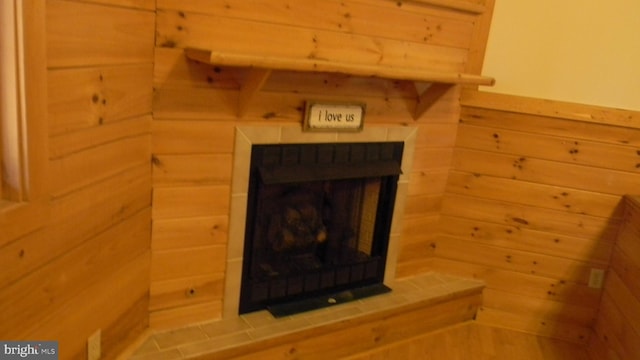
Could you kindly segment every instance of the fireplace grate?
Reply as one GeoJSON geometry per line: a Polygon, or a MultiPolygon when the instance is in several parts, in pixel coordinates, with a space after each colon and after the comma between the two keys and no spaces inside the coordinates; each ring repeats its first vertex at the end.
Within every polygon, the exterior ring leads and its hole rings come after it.
{"type": "Polygon", "coordinates": [[[266,308],[276,318],[293,315],[299,313],[323,308],[361,299],[390,292],[390,288],[382,284],[375,284],[367,286],[359,287],[331,294],[309,298],[298,301],[288,302],[283,304],[271,305],[266,308]]]}
{"type": "Polygon", "coordinates": [[[304,273],[293,275],[268,278],[263,281],[255,281],[251,284],[250,297],[252,302],[267,302],[274,299],[280,299],[284,297],[294,297],[301,294],[308,296],[324,290],[335,288],[353,283],[365,283],[368,281],[374,281],[378,278],[382,260],[381,257],[373,257],[365,261],[354,264],[344,265],[309,271],[304,273]]]}

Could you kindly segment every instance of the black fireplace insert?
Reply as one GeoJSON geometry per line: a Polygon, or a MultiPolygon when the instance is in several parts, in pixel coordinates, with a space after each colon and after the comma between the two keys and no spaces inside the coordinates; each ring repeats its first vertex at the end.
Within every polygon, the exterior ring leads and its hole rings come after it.
{"type": "Polygon", "coordinates": [[[275,315],[289,312],[291,308],[306,310],[311,307],[327,306],[365,294],[382,292],[390,290],[382,285],[398,178],[401,172],[403,142],[252,145],[240,307],[240,314],[267,308],[275,315]]]}

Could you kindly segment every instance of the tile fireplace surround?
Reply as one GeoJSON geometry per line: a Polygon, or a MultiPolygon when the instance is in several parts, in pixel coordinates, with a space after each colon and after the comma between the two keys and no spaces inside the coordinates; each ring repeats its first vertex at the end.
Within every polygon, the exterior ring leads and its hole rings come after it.
{"type": "Polygon", "coordinates": [[[400,126],[396,127],[368,127],[359,132],[305,132],[298,126],[242,126],[236,127],[233,171],[231,189],[232,194],[229,229],[229,240],[227,256],[223,308],[223,319],[230,319],[238,316],[244,247],[245,232],[251,150],[253,144],[323,143],[360,142],[392,142],[401,141],[405,143],[401,167],[403,171],[398,181],[398,188],[395,203],[391,229],[384,281],[386,283],[395,279],[395,273],[399,239],[401,228],[401,222],[412,164],[417,129],[413,127],[400,126]]]}

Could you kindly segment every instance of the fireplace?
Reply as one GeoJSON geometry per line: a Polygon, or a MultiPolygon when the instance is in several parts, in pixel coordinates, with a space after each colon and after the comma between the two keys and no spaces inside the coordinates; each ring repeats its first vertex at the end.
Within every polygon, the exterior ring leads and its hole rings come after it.
{"type": "Polygon", "coordinates": [[[369,142],[363,143],[277,144],[252,146],[249,180],[240,301],[240,314],[267,308],[276,316],[334,304],[390,290],[383,285],[387,252],[404,144],[400,142],[369,142]]]}
{"type": "Polygon", "coordinates": [[[298,125],[269,124],[256,126],[246,125],[236,127],[234,145],[228,238],[222,307],[224,319],[233,319],[239,316],[241,287],[245,250],[244,252],[247,223],[248,197],[252,151],[255,145],[320,144],[330,144],[380,142],[403,142],[403,149],[401,165],[402,173],[399,177],[393,210],[391,229],[384,268],[384,284],[392,285],[396,278],[398,253],[400,248],[406,198],[409,188],[409,178],[412,172],[413,161],[418,132],[416,127],[403,124],[392,126],[369,126],[358,132],[349,133],[327,132],[306,132],[298,125]]]}

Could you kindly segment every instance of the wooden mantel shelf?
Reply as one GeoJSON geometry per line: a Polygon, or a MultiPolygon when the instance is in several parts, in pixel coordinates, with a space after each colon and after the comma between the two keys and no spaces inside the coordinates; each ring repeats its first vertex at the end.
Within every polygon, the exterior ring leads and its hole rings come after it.
{"type": "Polygon", "coordinates": [[[268,57],[242,54],[224,53],[207,50],[191,48],[185,48],[185,54],[188,59],[211,65],[222,66],[247,67],[252,69],[252,73],[241,87],[238,116],[243,115],[250,100],[261,88],[270,75],[271,71],[290,71],[339,73],[363,77],[373,77],[414,82],[417,89],[422,88],[419,83],[432,83],[427,89],[418,93],[417,106],[413,118],[417,118],[425,111],[453,85],[482,85],[491,86],[496,81],[491,77],[453,72],[440,72],[411,68],[395,68],[391,67],[340,62],[317,59],[298,59],[279,57],[268,57]]]}

